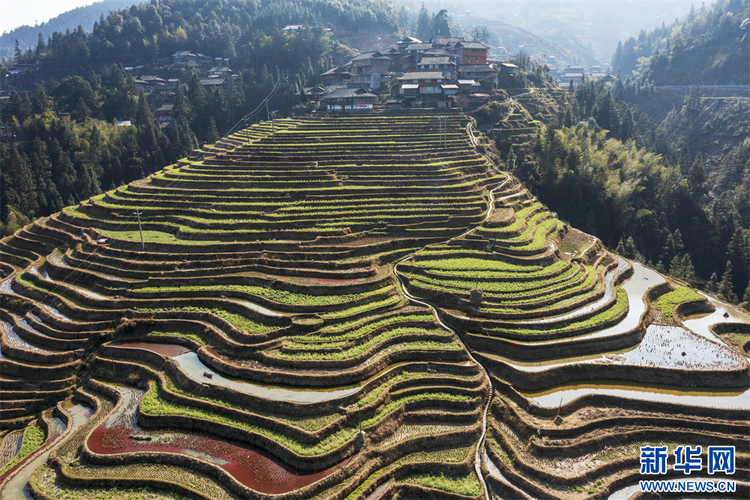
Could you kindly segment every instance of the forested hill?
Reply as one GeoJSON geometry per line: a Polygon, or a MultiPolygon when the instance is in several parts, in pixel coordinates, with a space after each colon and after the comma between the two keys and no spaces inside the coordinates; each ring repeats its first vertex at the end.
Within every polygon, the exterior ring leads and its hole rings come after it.
{"type": "Polygon", "coordinates": [[[30,26],[26,25],[18,27],[0,36],[0,59],[11,58],[15,55],[16,41],[18,41],[18,46],[22,51],[37,45],[40,34],[43,40],[47,40],[55,32],[63,33],[69,30],[74,30],[81,25],[85,31],[90,32],[95,22],[99,21],[101,17],[113,11],[139,3],[139,0],[104,0],[87,6],[79,7],[59,15],[37,26],[30,26]]]}
{"type": "Polygon", "coordinates": [[[750,85],[750,0],[720,0],[708,8],[693,9],[685,19],[668,27],[664,26],[649,33],[642,31],[638,38],[631,38],[618,46],[612,62],[614,72],[621,71],[625,78],[635,72],[644,81],[650,81],[657,85],[750,85]]]}
{"type": "Polygon", "coordinates": [[[299,66],[317,47],[284,47],[283,41],[268,38],[288,24],[305,24],[312,27],[331,27],[342,36],[364,30],[392,32],[398,29],[398,12],[393,4],[379,0],[315,0],[303,1],[274,0],[266,1],[222,0],[163,0],[157,8],[155,1],[113,13],[94,25],[92,33],[88,34],[82,29],[65,34],[55,33],[46,46],[23,54],[22,60],[38,60],[40,72],[60,77],[72,74],[86,75],[87,71],[100,69],[104,64],[119,63],[125,65],[148,64],[182,49],[214,56],[245,59],[253,57],[288,61],[287,66],[299,66]]]}

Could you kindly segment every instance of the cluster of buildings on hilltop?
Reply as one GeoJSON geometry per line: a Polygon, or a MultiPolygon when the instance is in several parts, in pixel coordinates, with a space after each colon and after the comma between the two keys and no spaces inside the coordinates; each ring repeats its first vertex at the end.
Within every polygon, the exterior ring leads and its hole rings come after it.
{"type": "Polygon", "coordinates": [[[601,66],[592,66],[588,67],[582,66],[568,66],[557,72],[556,76],[558,85],[563,88],[567,88],[571,82],[575,85],[580,85],[585,77],[597,80],[609,81],[613,81],[614,77],[609,72],[609,68],[604,68],[601,66]]]}
{"type": "Polygon", "coordinates": [[[465,95],[471,99],[481,100],[489,97],[488,92],[497,85],[498,78],[514,78],[518,68],[514,64],[505,63],[497,65],[488,61],[488,47],[481,43],[468,41],[458,37],[434,37],[427,43],[414,38],[408,37],[397,42],[395,47],[385,50],[364,53],[354,58],[346,65],[332,68],[321,75],[323,83],[316,87],[304,88],[304,97],[313,104],[329,111],[369,111],[380,99],[379,94],[387,91],[391,95],[386,105],[398,107],[417,101],[433,103],[439,106],[450,107],[456,95],[465,95]]]}

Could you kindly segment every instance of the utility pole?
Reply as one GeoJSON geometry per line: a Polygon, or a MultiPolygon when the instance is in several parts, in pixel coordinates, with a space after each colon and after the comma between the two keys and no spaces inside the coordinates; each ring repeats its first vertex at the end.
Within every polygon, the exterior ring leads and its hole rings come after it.
{"type": "Polygon", "coordinates": [[[142,245],[142,250],[145,251],[145,245],[142,232],[142,229],[140,217],[142,213],[138,208],[134,214],[138,217],[138,222],[140,237],[142,245]]]}
{"type": "Polygon", "coordinates": [[[439,128],[439,146],[442,142],[442,129],[443,131],[442,124],[442,117],[440,116],[438,116],[439,128]]]}
{"type": "Polygon", "coordinates": [[[444,149],[448,150],[447,149],[447,130],[448,118],[446,115],[444,118],[444,132],[443,136],[444,140],[444,149]]]}
{"type": "Polygon", "coordinates": [[[272,140],[276,141],[275,140],[275,128],[273,122],[273,120],[270,114],[268,102],[268,100],[266,100],[267,116],[269,121],[270,121],[272,128],[272,140]]]}

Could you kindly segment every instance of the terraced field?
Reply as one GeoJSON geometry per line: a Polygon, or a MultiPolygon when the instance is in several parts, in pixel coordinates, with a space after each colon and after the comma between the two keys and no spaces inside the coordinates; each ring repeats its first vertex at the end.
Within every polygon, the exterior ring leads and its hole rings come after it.
{"type": "Polygon", "coordinates": [[[438,146],[438,121],[435,114],[417,113],[276,121],[243,130],[157,173],[35,222],[0,242],[0,394],[0,497],[15,498],[26,484],[34,498],[103,498],[117,493],[130,498],[446,498],[602,498],[637,481],[637,442],[737,444],[739,498],[748,490],[748,365],[744,351],[732,350],[718,338],[746,321],[741,317],[693,318],[710,331],[688,331],[684,315],[715,310],[704,298],[678,289],[655,272],[605,251],[596,239],[560,222],[516,180],[475,150],[463,113],[450,113],[447,147],[438,146]]]}

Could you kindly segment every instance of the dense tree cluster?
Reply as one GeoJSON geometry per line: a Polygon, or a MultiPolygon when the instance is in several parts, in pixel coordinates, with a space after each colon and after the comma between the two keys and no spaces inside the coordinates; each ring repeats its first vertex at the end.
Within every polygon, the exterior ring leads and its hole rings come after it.
{"type": "Polygon", "coordinates": [[[124,74],[120,66],[115,66],[100,79],[93,77],[89,80],[70,76],[59,83],[52,81],[47,85],[37,82],[32,95],[12,93],[8,102],[2,109],[2,126],[6,140],[0,143],[0,198],[2,233],[8,234],[35,217],[48,214],[107,189],[139,178],[182,156],[197,146],[197,141],[187,122],[190,116],[181,88],[176,91],[174,125],[166,134],[156,125],[146,96],[136,88],[131,78],[124,74]],[[132,118],[132,126],[117,126],[113,118],[124,109],[132,118]]]}
{"type": "Polygon", "coordinates": [[[668,27],[664,25],[649,33],[642,31],[637,38],[631,38],[618,46],[612,61],[613,71],[621,71],[625,75],[638,74],[643,81],[650,81],[657,85],[734,84],[750,84],[750,0],[720,0],[707,8],[703,5],[697,13],[693,8],[687,18],[668,27]]]}

